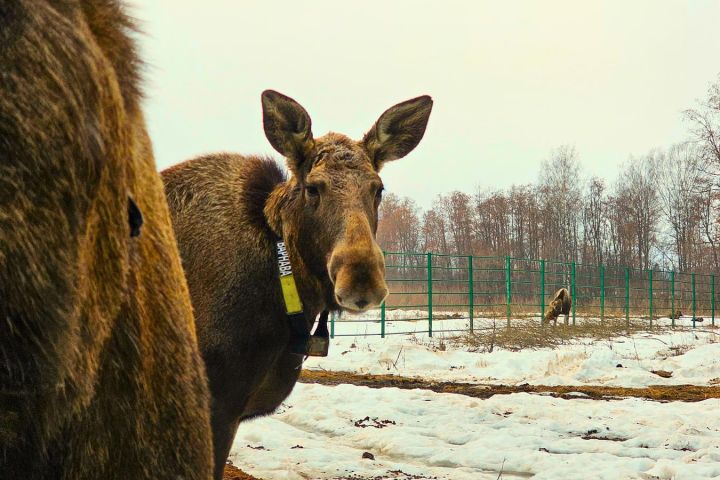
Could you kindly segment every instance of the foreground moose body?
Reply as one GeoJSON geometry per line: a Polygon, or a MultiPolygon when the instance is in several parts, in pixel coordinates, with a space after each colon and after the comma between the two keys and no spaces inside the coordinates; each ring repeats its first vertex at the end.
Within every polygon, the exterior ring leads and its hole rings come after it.
{"type": "Polygon", "coordinates": [[[140,108],[138,61],[130,36],[133,26],[117,0],[75,1],[7,0],[0,2],[0,478],[9,479],[208,479],[211,475],[212,451],[207,384],[195,337],[191,307],[166,204],[140,108]]]}
{"type": "Polygon", "coordinates": [[[557,319],[560,314],[565,315],[565,324],[569,324],[569,315],[571,310],[572,300],[570,293],[566,288],[561,288],[554,294],[553,299],[547,308],[543,317],[542,323],[547,325],[550,321],[554,321],[554,325],[557,325],[557,319]]]}
{"type": "Polygon", "coordinates": [[[432,106],[431,97],[423,96],[389,108],[360,142],[336,133],[313,139],[310,116],[297,102],[274,91],[265,91],[262,96],[265,134],[274,148],[286,157],[292,177],[288,180],[274,160],[230,154],[216,154],[189,161],[162,172],[174,227],[196,315],[198,340],[207,369],[212,397],[212,420],[215,454],[215,475],[219,480],[239,422],[274,411],[292,390],[300,372],[302,357],[289,351],[290,329],[283,302],[275,253],[277,240],[283,238],[287,245],[308,328],[321,310],[361,311],[379,305],[387,294],[383,255],[374,238],[377,225],[377,211],[383,187],[378,173],[385,162],[403,157],[416,147],[424,133],[432,106]]]}

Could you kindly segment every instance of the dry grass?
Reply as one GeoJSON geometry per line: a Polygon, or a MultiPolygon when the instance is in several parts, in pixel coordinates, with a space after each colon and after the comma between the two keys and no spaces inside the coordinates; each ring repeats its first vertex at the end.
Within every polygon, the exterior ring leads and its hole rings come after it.
{"type": "Polygon", "coordinates": [[[556,326],[549,325],[541,326],[536,320],[513,320],[511,328],[507,328],[505,321],[495,321],[493,327],[462,334],[451,340],[455,345],[469,347],[471,351],[486,352],[492,352],[496,347],[514,351],[529,349],[548,348],[571,343],[584,338],[591,338],[597,340],[604,340],[646,331],[648,326],[645,322],[635,321],[627,322],[623,319],[607,319],[603,322],[585,322],[574,325],[564,325],[561,318],[556,326]]]}
{"type": "MultiPolygon", "coordinates": [[[[387,309],[415,308],[426,309],[428,304],[427,285],[423,282],[403,283],[399,282],[390,282],[391,294],[387,301],[387,309]]],[[[469,309],[469,298],[466,284],[433,285],[433,303],[436,310],[466,314],[469,309]],[[443,305],[454,305],[449,307],[440,307],[443,305]]],[[[506,318],[506,298],[504,292],[493,294],[481,294],[476,292],[474,300],[475,317],[506,318]]],[[[537,294],[513,293],[511,305],[511,314],[512,318],[539,316],[541,311],[537,294]]],[[[576,301],[576,317],[600,317],[599,298],[588,299],[584,297],[576,301]]],[[[606,299],[604,312],[605,318],[625,318],[624,300],[606,299]]],[[[629,313],[631,317],[649,320],[647,299],[639,298],[632,298],[629,313]]],[[[656,299],[653,314],[653,319],[672,315],[671,303],[656,299]]],[[[678,299],[675,304],[675,309],[690,314],[692,310],[690,306],[678,299]]],[[[710,315],[706,304],[705,309],[698,307],[697,316],[710,315]]],[[[546,307],[550,302],[551,298],[548,294],[545,303],[546,307]]]]}
{"type": "Polygon", "coordinates": [[[223,480],[262,480],[244,472],[231,464],[226,464],[223,475],[223,480]]]}
{"type": "Polygon", "coordinates": [[[670,385],[656,385],[640,388],[631,388],[587,385],[581,386],[551,386],[523,384],[519,385],[500,385],[429,381],[419,378],[413,378],[391,375],[356,374],[349,372],[339,372],[302,370],[300,382],[328,385],[350,384],[375,388],[425,389],[440,393],[454,393],[484,399],[500,394],[527,393],[546,394],[556,397],[568,399],[588,398],[599,400],[615,400],[630,397],[666,402],[671,401],[695,402],[713,398],[720,398],[720,386],[670,385]]]}

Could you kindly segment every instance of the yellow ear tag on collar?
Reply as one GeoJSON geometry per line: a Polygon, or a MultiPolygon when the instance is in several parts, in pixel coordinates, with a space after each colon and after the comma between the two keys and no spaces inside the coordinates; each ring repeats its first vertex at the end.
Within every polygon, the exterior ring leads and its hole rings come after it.
{"type": "Polygon", "coordinates": [[[302,312],[302,305],[294,278],[290,261],[286,246],[283,241],[277,241],[277,258],[280,277],[280,282],[282,291],[287,314],[296,314],[302,312]]]}

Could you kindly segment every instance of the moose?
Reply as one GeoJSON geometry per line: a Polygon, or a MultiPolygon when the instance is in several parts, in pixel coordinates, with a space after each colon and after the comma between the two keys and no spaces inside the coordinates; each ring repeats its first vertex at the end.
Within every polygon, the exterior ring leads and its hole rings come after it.
{"type": "Polygon", "coordinates": [[[308,332],[320,312],[348,310],[355,313],[378,306],[389,293],[384,278],[384,257],[375,240],[383,184],[378,174],[385,163],[404,157],[414,149],[423,137],[432,107],[431,97],[423,96],[398,104],[384,112],[359,142],[334,132],[315,139],[312,132],[310,116],[299,103],[270,89],[261,94],[264,132],[272,147],[285,157],[291,175],[289,179],[273,159],[224,153],[205,156],[181,163],[162,172],[171,215],[196,317],[197,337],[208,374],[212,401],[211,417],[215,458],[215,478],[219,480],[240,421],[273,412],[291,392],[299,376],[303,357],[294,338],[297,329],[289,318],[279,276],[277,256],[278,244],[289,258],[302,306],[302,327],[308,332]]]}
{"type": "Polygon", "coordinates": [[[565,315],[565,324],[569,324],[569,316],[572,304],[572,299],[570,293],[567,288],[561,288],[555,292],[555,293],[543,316],[542,323],[543,325],[547,324],[551,321],[554,321],[554,325],[557,326],[557,319],[560,314],[565,315]]]}
{"type": "Polygon", "coordinates": [[[133,39],[135,24],[117,0],[9,0],[0,2],[0,320],[0,477],[10,479],[211,479],[212,458],[209,395],[202,359],[197,346],[191,305],[165,199],[141,111],[140,62],[133,39]]]}

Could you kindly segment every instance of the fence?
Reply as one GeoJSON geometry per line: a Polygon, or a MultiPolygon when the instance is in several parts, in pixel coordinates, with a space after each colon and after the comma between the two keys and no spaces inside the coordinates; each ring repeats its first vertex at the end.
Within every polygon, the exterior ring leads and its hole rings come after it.
{"type": "MultiPolygon", "coordinates": [[[[541,316],[552,294],[561,287],[569,288],[572,298],[571,324],[575,325],[578,318],[602,322],[607,318],[642,319],[651,328],[658,318],[670,317],[672,327],[676,325],[675,311],[692,317],[692,324],[701,317],[715,326],[716,300],[715,275],[656,270],[642,270],[622,267],[504,257],[493,257],[423,253],[385,252],[386,279],[391,293],[378,311],[352,320],[379,324],[379,332],[364,334],[381,335],[424,332],[431,336],[435,333],[472,330],[483,327],[476,323],[503,319],[509,328],[515,319],[541,316]],[[403,322],[412,322],[414,330],[398,327],[403,322]],[[447,322],[448,318],[461,321],[447,322]],[[391,322],[394,329],[387,329],[391,322]]],[[[336,324],[341,320],[332,319],[331,336],[342,336],[343,332],[336,332],[336,324]]]]}

